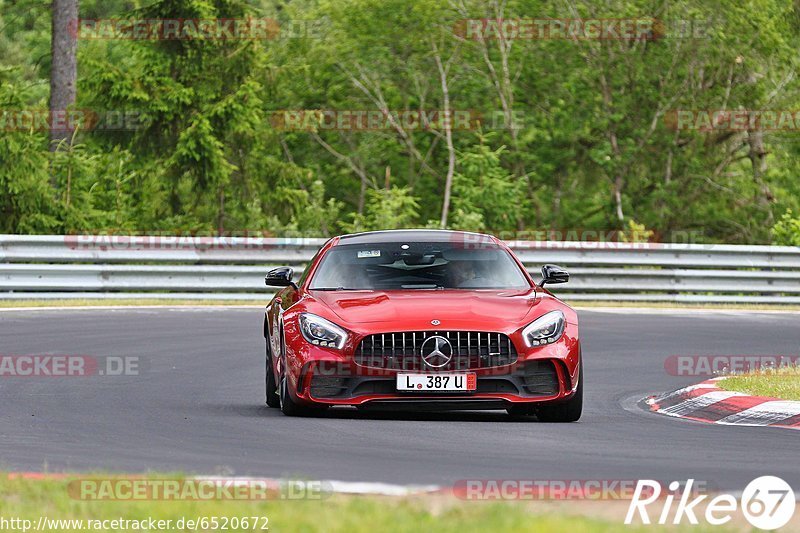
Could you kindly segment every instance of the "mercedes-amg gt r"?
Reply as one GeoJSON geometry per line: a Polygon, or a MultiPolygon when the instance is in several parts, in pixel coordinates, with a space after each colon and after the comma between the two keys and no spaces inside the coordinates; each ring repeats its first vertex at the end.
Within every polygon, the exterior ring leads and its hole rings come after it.
{"type": "Polygon", "coordinates": [[[271,270],[265,284],[281,288],[266,307],[264,329],[266,344],[266,404],[292,416],[308,415],[332,406],[409,410],[504,409],[514,416],[534,415],[542,422],[572,422],[581,418],[583,395],[582,357],[576,312],[545,289],[545,284],[568,282],[569,274],[557,265],[544,265],[538,285],[510,249],[495,237],[473,233],[429,230],[398,230],[353,234],[330,239],[322,246],[296,283],[289,266],[271,270]]]}

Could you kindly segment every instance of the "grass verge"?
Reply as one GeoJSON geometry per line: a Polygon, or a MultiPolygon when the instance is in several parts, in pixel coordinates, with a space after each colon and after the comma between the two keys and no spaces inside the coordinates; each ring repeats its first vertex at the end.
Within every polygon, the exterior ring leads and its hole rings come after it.
{"type": "MultiPolygon", "coordinates": [[[[623,526],[623,520],[627,502],[615,502],[615,511],[610,516],[608,502],[584,502],[591,508],[593,504],[598,516],[587,516],[583,502],[493,502],[462,501],[451,496],[435,495],[400,497],[356,496],[333,495],[319,500],[207,501],[87,501],[78,499],[68,491],[68,480],[48,480],[10,479],[3,473],[0,477],[0,519],[30,520],[30,528],[35,530],[41,516],[47,518],[50,531],[87,531],[88,520],[169,520],[170,529],[150,529],[150,531],[221,531],[223,527],[211,528],[214,517],[218,524],[227,524],[227,531],[264,531],[261,526],[266,525],[274,532],[324,532],[370,533],[376,531],[401,532],[436,531],[460,533],[465,531],[552,532],[567,531],[582,532],[651,531],[647,526],[623,526]],[[187,520],[198,521],[202,527],[193,528],[186,525],[187,520]],[[81,520],[81,524],[62,522],[66,520],[81,520]],[[241,521],[245,517],[249,517],[246,525],[241,521]],[[184,527],[177,526],[182,518],[184,527]]],[[[102,531],[126,531],[137,530],[126,523],[127,528],[108,522],[102,531]]],[[[711,527],[699,526],[694,531],[711,531],[711,527]]],[[[660,530],[678,531],[672,526],[660,530]]]]}
{"type": "Polygon", "coordinates": [[[793,366],[774,369],[765,369],[745,374],[728,377],[718,382],[720,388],[731,391],[741,392],[751,395],[772,397],[787,400],[800,401],[800,367],[793,366]]]}

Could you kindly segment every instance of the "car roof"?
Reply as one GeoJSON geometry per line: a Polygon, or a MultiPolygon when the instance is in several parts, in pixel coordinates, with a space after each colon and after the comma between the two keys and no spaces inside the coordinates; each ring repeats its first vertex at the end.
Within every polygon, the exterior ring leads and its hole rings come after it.
{"type": "Polygon", "coordinates": [[[443,230],[421,229],[404,229],[402,230],[389,230],[375,231],[344,235],[339,238],[338,244],[370,244],[404,242],[450,242],[462,239],[466,242],[496,242],[495,238],[489,235],[470,232],[443,230]]]}

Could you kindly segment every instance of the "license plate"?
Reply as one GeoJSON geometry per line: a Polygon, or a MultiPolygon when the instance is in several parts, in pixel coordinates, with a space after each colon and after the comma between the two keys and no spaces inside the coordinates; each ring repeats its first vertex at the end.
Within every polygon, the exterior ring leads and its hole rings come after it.
{"type": "Polygon", "coordinates": [[[464,373],[462,374],[398,374],[396,383],[398,391],[418,391],[422,392],[429,391],[474,391],[477,387],[477,377],[475,373],[464,373]]]}

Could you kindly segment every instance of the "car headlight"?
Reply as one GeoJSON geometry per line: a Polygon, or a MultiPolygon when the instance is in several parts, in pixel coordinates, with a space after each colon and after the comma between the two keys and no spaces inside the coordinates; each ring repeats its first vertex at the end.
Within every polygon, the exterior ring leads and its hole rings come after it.
{"type": "Polygon", "coordinates": [[[339,349],[343,347],[347,339],[347,334],[344,329],[329,321],[316,315],[308,313],[303,313],[299,315],[300,329],[304,338],[310,343],[314,345],[339,349]]]}
{"type": "Polygon", "coordinates": [[[561,311],[552,311],[543,315],[523,329],[522,333],[524,341],[528,347],[533,347],[553,343],[560,339],[563,334],[566,322],[564,315],[561,311]]]}

